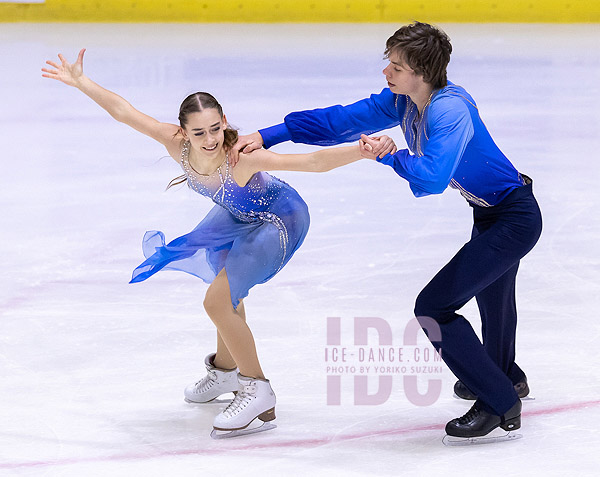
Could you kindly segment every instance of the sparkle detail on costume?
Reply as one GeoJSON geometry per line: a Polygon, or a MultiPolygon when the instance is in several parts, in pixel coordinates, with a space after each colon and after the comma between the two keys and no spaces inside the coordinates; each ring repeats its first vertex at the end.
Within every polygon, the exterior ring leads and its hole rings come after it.
{"type": "Polygon", "coordinates": [[[470,203],[477,205],[481,207],[491,207],[492,205],[482,199],[477,197],[469,192],[465,189],[453,178],[450,182],[449,187],[458,190],[463,197],[470,203]]]}
{"type": "MultiPolygon", "coordinates": [[[[252,210],[244,211],[234,206],[231,199],[235,196],[232,190],[239,186],[235,181],[231,173],[228,156],[227,154],[224,163],[219,166],[216,171],[219,177],[221,185],[214,194],[211,195],[209,188],[204,184],[202,178],[207,176],[202,175],[195,171],[189,161],[189,142],[186,141],[182,149],[181,160],[188,179],[188,183],[192,189],[203,195],[211,197],[214,202],[228,210],[233,215],[240,220],[250,223],[255,223],[259,221],[267,222],[276,226],[279,232],[280,246],[283,252],[281,261],[277,271],[283,267],[287,251],[287,247],[289,239],[287,229],[283,220],[274,213],[267,211],[260,211],[252,210]],[[225,174],[222,173],[221,168],[225,164],[225,174]]],[[[262,207],[272,199],[274,195],[272,191],[270,195],[266,197],[261,194],[262,190],[261,186],[252,178],[246,186],[259,197],[254,200],[255,205],[262,207]]]]}
{"type": "Polygon", "coordinates": [[[304,240],[310,221],[307,206],[294,189],[284,182],[264,172],[258,172],[243,186],[238,185],[234,179],[228,156],[212,174],[200,174],[190,162],[190,144],[187,140],[182,147],[180,164],[185,174],[188,186],[197,193],[209,198],[216,204],[202,222],[191,232],[165,245],[163,233],[157,231],[147,232],[143,242],[143,250],[147,260],[134,270],[132,282],[142,281],[163,268],[184,271],[211,283],[221,269],[226,268],[231,293],[232,303],[236,308],[240,299],[244,298],[253,285],[267,281],[280,271],[304,240]]]}
{"type": "Polygon", "coordinates": [[[420,114],[415,103],[407,96],[406,100],[407,102],[406,108],[402,120],[401,125],[405,138],[410,149],[414,152],[415,156],[419,157],[423,156],[422,141],[422,135],[425,136],[426,141],[429,140],[425,126],[429,106],[433,96],[433,91],[429,97],[420,114]]]}

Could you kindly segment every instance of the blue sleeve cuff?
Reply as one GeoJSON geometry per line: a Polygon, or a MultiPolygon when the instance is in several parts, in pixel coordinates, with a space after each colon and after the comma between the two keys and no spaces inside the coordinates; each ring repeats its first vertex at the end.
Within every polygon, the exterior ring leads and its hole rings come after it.
{"type": "Polygon", "coordinates": [[[376,161],[383,164],[388,165],[393,162],[393,154],[389,153],[382,157],[377,156],[376,159],[376,161]]]}
{"type": "Polygon", "coordinates": [[[287,141],[291,140],[291,135],[285,123],[281,123],[264,129],[259,130],[259,132],[263,138],[264,146],[267,149],[274,145],[287,141]]]}

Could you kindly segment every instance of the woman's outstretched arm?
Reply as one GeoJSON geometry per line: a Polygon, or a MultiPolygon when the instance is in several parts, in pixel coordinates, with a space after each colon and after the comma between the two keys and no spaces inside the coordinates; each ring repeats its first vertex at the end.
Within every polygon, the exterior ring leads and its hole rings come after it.
{"type": "Polygon", "coordinates": [[[279,154],[263,149],[255,150],[248,154],[240,154],[240,160],[233,172],[239,182],[247,180],[255,173],[259,171],[284,171],[325,172],[365,158],[375,160],[377,156],[371,151],[382,142],[394,142],[387,136],[372,138],[363,135],[357,145],[324,149],[304,154],[279,154]]]}
{"type": "Polygon", "coordinates": [[[42,76],[60,81],[67,85],[75,87],[88,96],[109,113],[113,118],[158,141],[170,150],[175,146],[174,137],[179,130],[179,126],[173,124],[163,123],[137,110],[128,102],[120,96],[102,87],[83,74],[83,60],[85,49],[81,49],[75,63],[71,64],[66,60],[62,54],[58,55],[61,65],[49,60],[45,62],[55,69],[42,68],[42,76]]]}

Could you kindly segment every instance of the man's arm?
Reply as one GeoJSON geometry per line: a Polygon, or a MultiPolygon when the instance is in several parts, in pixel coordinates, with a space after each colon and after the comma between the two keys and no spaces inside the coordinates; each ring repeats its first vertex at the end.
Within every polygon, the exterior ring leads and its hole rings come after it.
{"type": "MultiPolygon", "coordinates": [[[[359,139],[362,134],[369,134],[398,125],[406,107],[406,97],[402,95],[396,95],[386,88],[381,93],[372,95],[368,98],[346,106],[337,105],[328,108],[294,112],[285,117],[284,123],[269,127],[245,136],[241,136],[231,152],[232,163],[236,164],[238,157],[238,152],[248,153],[262,147],[269,148],[274,145],[290,140],[300,143],[319,145],[334,145],[359,139]]],[[[376,151],[382,155],[389,153],[391,149],[376,151]]],[[[383,148],[383,143],[378,145],[383,148]]]]}
{"type": "Polygon", "coordinates": [[[389,154],[377,161],[392,167],[396,173],[407,180],[410,184],[410,188],[416,197],[442,193],[448,186],[467,146],[473,135],[473,126],[468,107],[458,98],[446,98],[430,106],[430,119],[429,140],[424,151],[424,155],[419,157],[411,154],[406,149],[398,151],[395,155],[389,154]]]}
{"type": "Polygon", "coordinates": [[[263,129],[259,131],[266,148],[287,140],[300,143],[323,146],[329,146],[358,140],[363,133],[367,135],[399,125],[406,103],[406,98],[393,93],[386,87],[381,93],[372,95],[368,98],[346,106],[337,105],[326,108],[295,112],[288,114],[282,124],[263,129]]]}

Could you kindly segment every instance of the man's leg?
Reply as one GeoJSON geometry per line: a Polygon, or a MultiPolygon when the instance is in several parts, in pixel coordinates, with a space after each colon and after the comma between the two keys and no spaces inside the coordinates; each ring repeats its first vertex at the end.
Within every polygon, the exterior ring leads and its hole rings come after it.
{"type": "Polygon", "coordinates": [[[515,292],[516,277],[519,265],[518,263],[496,281],[478,294],[476,298],[482,321],[482,334],[484,347],[492,359],[509,378],[515,384],[525,380],[525,374],[515,362],[515,345],[517,321],[517,314],[515,292]]]}
{"type": "Polygon", "coordinates": [[[467,320],[455,312],[518,264],[519,252],[509,246],[500,251],[497,246],[498,238],[504,230],[503,224],[497,224],[485,232],[475,237],[463,247],[443,269],[434,277],[417,298],[415,312],[417,316],[428,316],[437,321],[440,326],[442,337],[441,342],[432,342],[437,349],[441,349],[441,356],[457,377],[478,396],[480,400],[493,414],[502,415],[514,405],[518,398],[511,381],[489,355],[467,320]]]}

